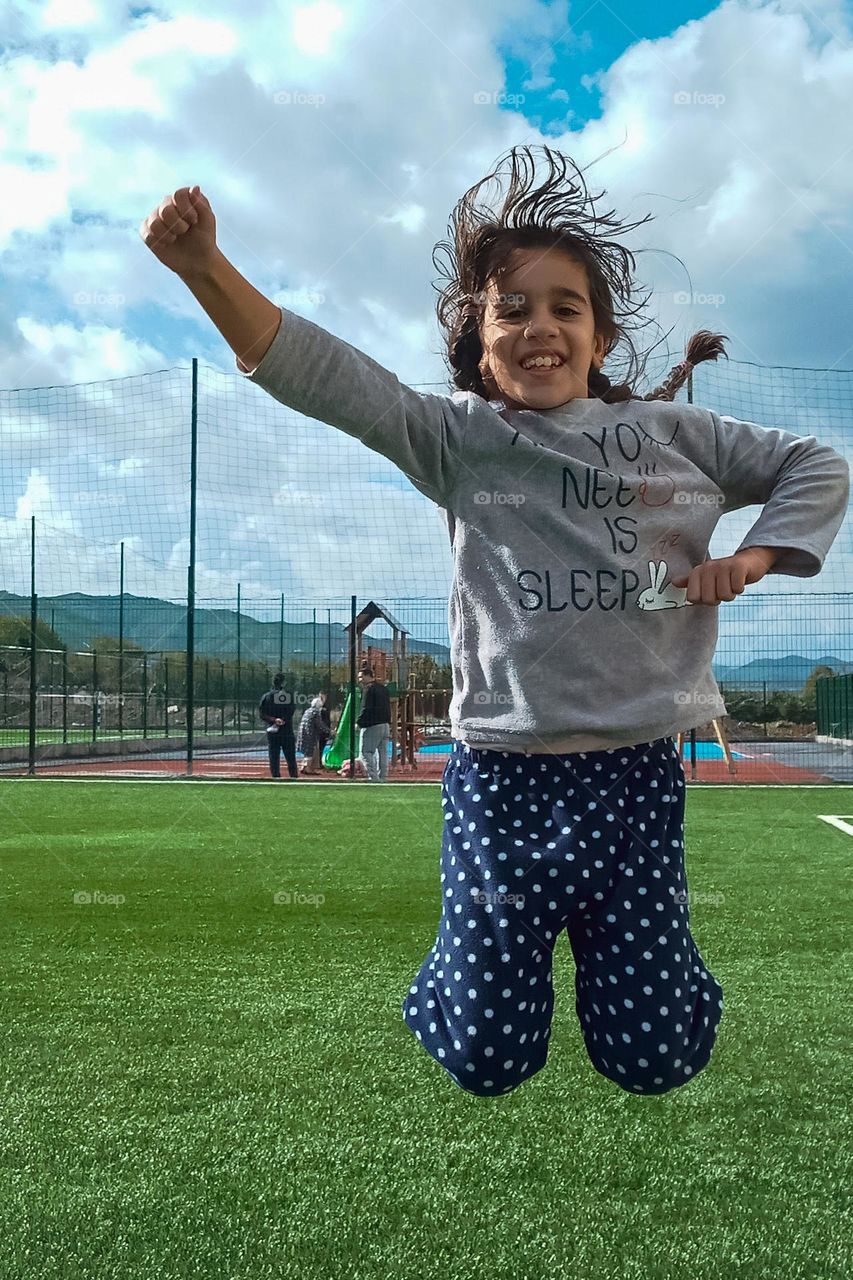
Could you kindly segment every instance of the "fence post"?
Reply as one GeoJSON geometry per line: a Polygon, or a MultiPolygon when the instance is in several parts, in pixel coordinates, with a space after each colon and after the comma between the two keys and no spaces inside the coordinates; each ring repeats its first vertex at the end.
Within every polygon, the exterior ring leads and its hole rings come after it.
{"type": "Polygon", "coordinates": [[[118,677],[118,727],[120,741],[123,736],[123,685],[124,661],[124,540],[120,545],[120,586],[119,609],[119,654],[118,677]]]}
{"type": "Polygon", "coordinates": [[[767,708],[766,685],[766,680],[762,680],[762,697],[763,701],[762,712],[762,717],[765,739],[768,737],[767,726],[767,708]]]}
{"type": "Polygon", "coordinates": [[[168,668],[168,657],[164,656],[164,734],[165,738],[169,736],[169,691],[168,668]]]}
{"type": "Polygon", "coordinates": [[[36,648],[37,602],[35,575],[35,517],[31,516],[31,595],[30,640],[29,720],[28,735],[28,775],[34,775],[35,769],[37,669],[36,648]]]}
{"type": "Polygon", "coordinates": [[[98,715],[98,680],[97,657],[97,650],[93,650],[93,658],[92,681],[93,688],[92,697],[92,739],[94,743],[97,739],[98,715]]]}
{"type": "Polygon", "coordinates": [[[193,775],[194,727],[194,654],[196,535],[197,442],[198,368],[198,359],[194,357],[192,361],[191,428],[189,563],[188,567],[187,604],[187,637],[186,646],[187,656],[186,681],[187,751],[187,777],[193,775]]]}
{"type": "Polygon", "coordinates": [[[241,678],[241,584],[237,583],[237,658],[235,678],[235,718],[236,730],[239,735],[240,729],[239,704],[241,678]]]}
{"type": "Polygon", "coordinates": [[[350,766],[350,776],[351,780],[355,778],[355,744],[356,732],[355,717],[356,661],[357,638],[356,634],[357,596],[352,594],[351,599],[350,656],[350,732],[349,736],[350,766]]]}
{"type": "Polygon", "coordinates": [[[143,653],[143,683],[142,706],[142,722],[143,740],[147,739],[148,713],[148,686],[147,651],[143,653]]]}
{"type": "Polygon", "coordinates": [[[67,718],[68,684],[67,648],[64,648],[62,656],[63,682],[63,720],[62,724],[63,730],[63,744],[67,743],[67,718]]]}

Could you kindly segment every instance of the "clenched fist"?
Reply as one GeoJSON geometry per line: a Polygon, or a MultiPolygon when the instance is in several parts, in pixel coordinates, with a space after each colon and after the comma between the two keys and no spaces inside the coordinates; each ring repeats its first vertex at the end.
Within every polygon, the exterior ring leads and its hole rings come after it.
{"type": "Polygon", "coordinates": [[[199,187],[181,188],[165,198],[140,224],[139,233],[144,242],[160,261],[180,276],[190,276],[206,269],[211,263],[216,253],[216,222],[211,206],[199,187]]]}

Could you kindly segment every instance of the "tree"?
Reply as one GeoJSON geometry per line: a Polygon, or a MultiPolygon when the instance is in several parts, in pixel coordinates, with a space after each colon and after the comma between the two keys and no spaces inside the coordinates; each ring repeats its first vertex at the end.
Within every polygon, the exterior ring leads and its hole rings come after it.
{"type": "MultiPolygon", "coordinates": [[[[0,673],[5,675],[8,688],[16,688],[29,680],[29,653],[31,646],[31,635],[30,620],[27,615],[0,615],[0,673]]],[[[36,651],[57,651],[63,654],[65,647],[57,633],[46,623],[36,618],[36,651]]],[[[37,665],[41,684],[44,665],[47,659],[43,658],[37,665]]]]}
{"type": "Polygon", "coordinates": [[[802,695],[806,702],[814,704],[816,696],[816,682],[818,678],[829,676],[834,676],[837,674],[834,669],[827,665],[818,665],[813,670],[808,677],[802,689],[802,695]]]}

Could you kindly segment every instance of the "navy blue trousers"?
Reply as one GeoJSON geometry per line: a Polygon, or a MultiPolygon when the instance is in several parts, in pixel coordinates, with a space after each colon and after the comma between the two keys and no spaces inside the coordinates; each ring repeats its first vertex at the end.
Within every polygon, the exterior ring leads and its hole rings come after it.
{"type": "Polygon", "coordinates": [[[455,741],[442,778],[443,832],[441,855],[442,911],[436,941],[412,983],[403,1005],[404,1020],[422,1045],[462,1089],[481,1096],[507,1094],[545,1066],[553,1012],[552,955],[558,936],[566,930],[575,960],[575,1007],[593,1068],[628,1092],[658,1095],[685,1084],[708,1064],[722,1014],[722,988],[704,963],[690,932],[683,844],[685,792],[683,768],[672,736],[623,748],[577,753],[533,755],[474,749],[455,741]]]}
{"type": "Polygon", "coordinates": [[[289,777],[294,778],[298,777],[295,738],[292,731],[282,733],[282,728],[276,732],[267,734],[270,771],[272,777],[276,778],[280,777],[280,758],[283,751],[286,760],[289,777]]]}

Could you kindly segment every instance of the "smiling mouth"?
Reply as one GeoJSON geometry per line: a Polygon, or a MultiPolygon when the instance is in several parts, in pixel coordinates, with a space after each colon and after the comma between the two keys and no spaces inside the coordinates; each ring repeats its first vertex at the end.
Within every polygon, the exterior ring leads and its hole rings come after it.
{"type": "Polygon", "coordinates": [[[523,365],[519,366],[524,373],[529,376],[544,377],[554,375],[565,367],[564,363],[556,366],[533,366],[527,369],[523,365]]]}

